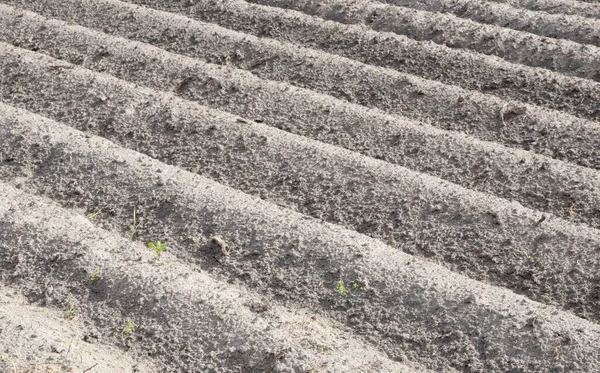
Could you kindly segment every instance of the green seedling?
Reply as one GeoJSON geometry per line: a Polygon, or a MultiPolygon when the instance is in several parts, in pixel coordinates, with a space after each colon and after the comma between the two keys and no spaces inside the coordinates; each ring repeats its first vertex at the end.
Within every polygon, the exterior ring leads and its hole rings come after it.
{"type": "Polygon", "coordinates": [[[89,277],[90,281],[94,282],[98,280],[100,276],[100,272],[99,268],[95,268],[89,275],[89,277]]]}
{"type": "Polygon", "coordinates": [[[93,222],[94,222],[98,219],[97,218],[102,211],[103,210],[99,209],[94,212],[88,215],[88,219],[93,222]]]}
{"type": "Polygon", "coordinates": [[[123,328],[123,334],[129,335],[133,333],[135,331],[135,327],[134,323],[130,320],[126,320],[127,325],[123,328]]]}
{"type": "Polygon", "coordinates": [[[534,259],[532,255],[531,255],[526,251],[524,251],[524,256],[526,261],[527,260],[533,261],[533,259],[534,259]]]}
{"type": "Polygon", "coordinates": [[[343,296],[346,295],[348,290],[347,289],[345,286],[343,281],[338,281],[336,285],[337,287],[338,294],[343,296]]]}
{"type": "Polygon", "coordinates": [[[167,249],[167,243],[163,243],[159,240],[155,242],[149,242],[148,245],[155,253],[156,255],[156,261],[159,261],[160,257],[160,254],[167,249]]]}
{"type": "Polygon", "coordinates": [[[352,286],[353,290],[358,291],[360,288],[360,286],[356,283],[355,282],[352,286]]]}
{"type": "Polygon", "coordinates": [[[77,312],[76,307],[74,303],[70,303],[68,310],[66,311],[64,316],[65,318],[70,320],[77,316],[77,312]]]}

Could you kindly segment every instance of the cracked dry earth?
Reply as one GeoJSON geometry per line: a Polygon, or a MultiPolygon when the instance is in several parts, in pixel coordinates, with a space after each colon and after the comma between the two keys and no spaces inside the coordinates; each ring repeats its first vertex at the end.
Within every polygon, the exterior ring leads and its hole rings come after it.
{"type": "Polygon", "coordinates": [[[21,0],[0,0],[0,372],[483,372],[600,372],[600,2],[593,0],[21,0]],[[160,240],[168,246],[158,259],[147,243],[160,240]]]}

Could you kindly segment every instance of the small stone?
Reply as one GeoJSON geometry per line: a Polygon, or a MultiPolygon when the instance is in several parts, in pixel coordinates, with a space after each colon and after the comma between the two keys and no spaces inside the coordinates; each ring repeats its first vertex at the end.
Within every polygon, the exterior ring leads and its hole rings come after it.
{"type": "Polygon", "coordinates": [[[227,244],[225,242],[222,237],[218,236],[213,236],[210,240],[214,243],[220,248],[222,255],[227,256],[229,255],[229,248],[227,244]]]}

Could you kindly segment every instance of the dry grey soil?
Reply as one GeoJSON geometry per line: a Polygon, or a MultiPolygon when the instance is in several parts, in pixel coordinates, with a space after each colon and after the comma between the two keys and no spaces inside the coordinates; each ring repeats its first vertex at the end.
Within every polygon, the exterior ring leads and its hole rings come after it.
{"type": "Polygon", "coordinates": [[[0,372],[511,372],[600,372],[600,5],[597,1],[553,0],[321,0],[0,0],[0,372]],[[158,258],[148,244],[159,240],[168,245],[158,258]]]}

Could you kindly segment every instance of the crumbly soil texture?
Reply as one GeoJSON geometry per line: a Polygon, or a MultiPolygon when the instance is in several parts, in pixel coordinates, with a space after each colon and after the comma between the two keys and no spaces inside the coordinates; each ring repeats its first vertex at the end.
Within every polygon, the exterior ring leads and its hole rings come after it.
{"type": "Polygon", "coordinates": [[[0,372],[404,372],[501,373],[600,371],[600,33],[600,5],[595,1],[553,0],[425,0],[297,0],[0,0],[0,372]]]}

